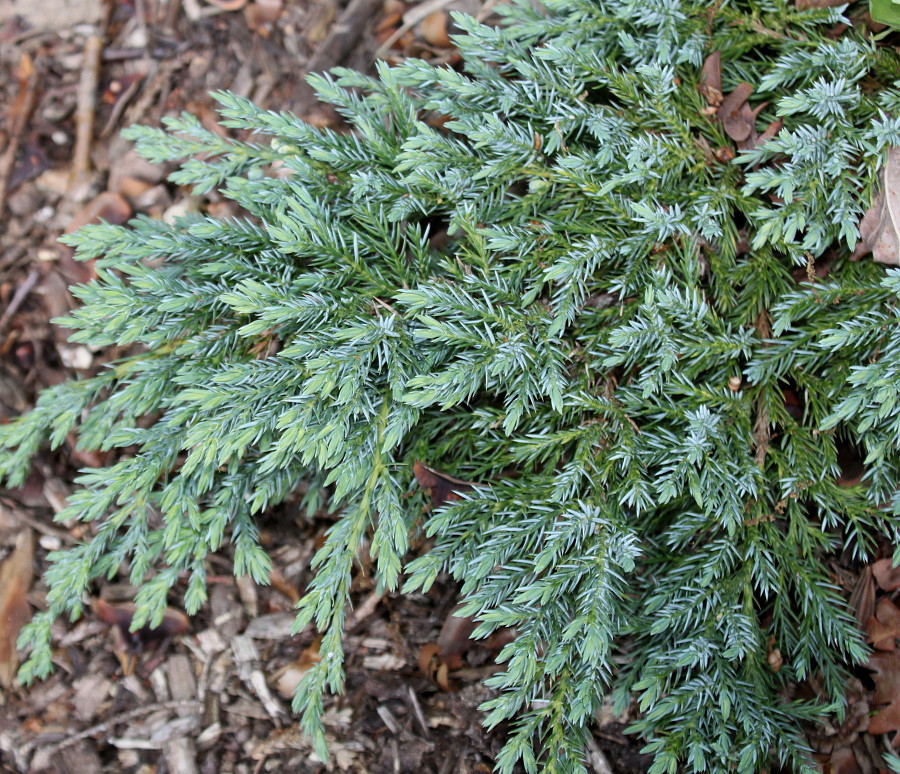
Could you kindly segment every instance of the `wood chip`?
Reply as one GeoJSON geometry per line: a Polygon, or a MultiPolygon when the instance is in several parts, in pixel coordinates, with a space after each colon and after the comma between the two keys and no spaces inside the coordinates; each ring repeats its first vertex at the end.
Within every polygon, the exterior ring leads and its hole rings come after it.
{"type": "Polygon", "coordinates": [[[174,654],[167,659],[166,668],[170,695],[175,700],[186,700],[196,698],[197,688],[195,676],[190,659],[185,654],[174,654]]]}
{"type": "Polygon", "coordinates": [[[430,732],[415,691],[413,690],[412,686],[408,685],[407,689],[410,702],[413,708],[414,714],[426,738],[430,738],[430,732]]]}
{"type": "Polygon", "coordinates": [[[216,629],[207,629],[198,633],[196,638],[201,648],[207,657],[211,657],[225,650],[228,645],[216,629]]]}
{"type": "Polygon", "coordinates": [[[285,613],[273,613],[252,619],[244,631],[245,636],[255,639],[268,640],[283,640],[291,636],[291,630],[295,617],[293,613],[283,612],[285,613]]]}
{"type": "MultiPolygon", "coordinates": [[[[382,0],[351,0],[307,64],[305,73],[322,72],[340,64],[353,48],[366,30],[369,22],[382,5],[382,0]]],[[[308,112],[317,102],[314,92],[305,79],[300,78],[296,98],[296,112],[302,114],[308,112]]]]}
{"type": "Polygon", "coordinates": [[[239,597],[249,618],[254,619],[259,615],[259,608],[258,591],[255,581],[248,575],[244,575],[236,578],[236,585],[239,597]]]}
{"type": "Polygon", "coordinates": [[[240,678],[257,696],[269,716],[279,722],[283,718],[285,711],[269,689],[262,672],[259,667],[260,655],[251,637],[241,635],[232,638],[232,650],[240,678]]]}
{"type": "Polygon", "coordinates": [[[450,19],[449,15],[443,10],[439,10],[431,13],[422,20],[422,35],[427,42],[435,47],[444,48],[449,48],[452,44],[451,40],[448,33],[448,27],[450,19]]]}
{"type": "Polygon", "coordinates": [[[364,668],[375,671],[398,671],[406,668],[406,659],[391,653],[385,653],[377,655],[363,656],[363,664],[364,668]]]}
{"type": "Polygon", "coordinates": [[[103,675],[98,673],[85,675],[73,684],[74,694],[71,701],[73,706],[75,717],[82,722],[91,722],[100,711],[101,706],[113,688],[112,682],[103,675]]]}
{"type": "Polygon", "coordinates": [[[55,774],[101,774],[102,768],[100,759],[93,744],[86,741],[81,741],[61,751],[53,757],[54,770],[55,774]]]}
{"type": "Polygon", "coordinates": [[[396,720],[388,708],[383,705],[379,705],[376,709],[376,711],[385,724],[392,733],[396,734],[400,734],[400,727],[396,720]]]}
{"type": "Polygon", "coordinates": [[[198,774],[199,772],[196,762],[196,749],[192,741],[183,736],[166,743],[163,748],[163,754],[171,774],[198,774]]]}

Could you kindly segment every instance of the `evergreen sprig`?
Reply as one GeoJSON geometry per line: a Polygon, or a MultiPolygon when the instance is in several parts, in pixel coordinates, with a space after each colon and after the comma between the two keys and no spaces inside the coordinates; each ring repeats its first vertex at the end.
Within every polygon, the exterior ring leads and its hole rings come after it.
{"type": "Polygon", "coordinates": [[[195,215],[171,225],[139,217],[127,227],[89,226],[64,239],[97,268],[97,279],[75,291],[84,305],[63,322],[80,342],[140,346],[98,375],[48,389],[32,412],[0,429],[0,472],[12,486],[22,482],[40,445],[59,446],[74,429],[83,449],[135,449],[109,468],[84,471],[62,518],[94,522],[89,543],[51,555],[47,606],[23,632],[25,681],[51,670],[51,620],[79,615],[89,584],[126,566],[138,590],[135,626],[161,621],[168,594],[178,585],[189,613],[205,603],[207,556],[231,542],[236,572],[266,583],[271,562],[257,540],[256,516],[306,483],[310,508],[327,501],[341,515],[313,560],[316,576],[299,605],[296,631],[313,622],[322,633],[321,658],[302,682],[294,704],[322,756],[328,752],[321,717],[325,693],[341,690],[344,678],[341,635],[357,549],[368,536],[383,589],[426,590],[446,571],[462,582],[463,612],[478,619],[477,637],[511,626],[519,633],[499,654],[507,669],[488,680],[497,693],[484,707],[488,726],[513,721],[497,771],[582,772],[589,725],[608,692],[622,709],[636,697],[640,712],[632,727],[656,758],[651,772],[761,770],[771,759],[812,772],[803,725],[842,709],[845,670],[867,652],[825,560],[842,548],[863,562],[886,540],[900,545],[899,272],[848,259],[887,147],[900,143],[900,90],[871,88],[868,78],[900,74],[895,58],[852,29],[832,40],[843,9],[797,9],[789,0],[545,0],[542,7],[520,0],[499,7],[509,23],[496,29],[456,15],[465,73],[412,60],[369,77],[342,68],[310,80],[353,126],[351,134],[313,128],[289,113],[268,112],[233,94],[217,93],[224,125],[267,141],[223,139],[189,116],[167,120],[167,131],[135,127],[127,135],[155,163],[187,158],[170,180],[201,193],[219,188],[247,213],[225,221],[195,215]],[[764,106],[759,122],[785,121],[778,135],[728,160],[733,143],[698,91],[701,64],[712,51],[721,55],[723,91],[749,81],[764,106]],[[419,520],[423,499],[409,494],[415,458],[483,484],[419,520]],[[867,472],[861,484],[838,484],[840,447],[862,448],[867,472]],[[792,685],[815,676],[823,692],[816,700],[784,701],[792,685]],[[407,563],[410,536],[422,530],[434,545],[407,563]],[[822,282],[804,279],[827,250],[831,273],[822,282]],[[785,389],[803,398],[799,412],[785,405],[785,389]],[[784,663],[772,667],[768,649],[778,648],[784,663]]]}

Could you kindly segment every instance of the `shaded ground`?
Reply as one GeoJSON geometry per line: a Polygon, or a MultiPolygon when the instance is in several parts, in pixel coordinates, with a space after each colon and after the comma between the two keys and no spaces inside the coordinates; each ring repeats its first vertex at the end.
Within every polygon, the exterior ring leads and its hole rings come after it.
{"type": "MultiPolygon", "coordinates": [[[[14,622],[43,607],[46,590],[39,579],[47,553],[90,533],[83,524],[53,524],[79,468],[110,464],[112,456],[78,452],[72,442],[39,458],[24,488],[0,492],[0,692],[0,770],[19,772],[171,772],[175,774],[278,771],[303,772],[489,772],[504,733],[484,734],[476,706],[490,695],[479,682],[497,668],[487,647],[472,648],[444,691],[419,669],[421,647],[435,641],[455,601],[455,588],[440,584],[428,595],[376,597],[365,556],[353,590],[355,606],[347,636],[347,691],[326,710],[333,756],[326,767],[297,732],[289,701],[292,687],[317,654],[312,631],[290,637],[291,605],[310,578],[308,562],[330,521],[326,515],[309,520],[289,502],[267,516],[263,533],[277,570],[271,589],[234,579],[227,554],[213,567],[209,608],[185,625],[174,597],[170,636],[162,642],[127,635],[127,612],[134,590],[118,579],[96,586],[94,609],[76,624],[57,622],[55,675],[28,690],[14,684],[14,622]]],[[[95,371],[119,354],[66,343],[65,333],[48,323],[74,306],[67,286],[91,276],[56,239],[62,233],[98,217],[120,223],[137,213],[167,218],[194,208],[223,216],[233,205],[215,195],[198,199],[164,181],[163,172],[141,161],[117,135],[129,123],[158,124],[162,116],[188,110],[217,131],[210,89],[230,89],[268,107],[295,110],[316,123],[334,122],[334,116],[315,106],[301,81],[302,71],[341,64],[367,69],[381,44],[384,57],[416,55],[453,65],[459,57],[447,38],[446,1],[407,6],[397,1],[355,0],[347,10],[334,0],[133,0],[106,5],[99,0],[0,0],[0,223],[0,422],[27,410],[40,388],[95,371]],[[339,18],[350,22],[348,34],[335,25],[339,18]]],[[[598,736],[592,759],[596,772],[640,772],[647,767],[611,720],[598,736]]],[[[487,16],[491,7],[456,2],[452,7],[487,16]]]]}

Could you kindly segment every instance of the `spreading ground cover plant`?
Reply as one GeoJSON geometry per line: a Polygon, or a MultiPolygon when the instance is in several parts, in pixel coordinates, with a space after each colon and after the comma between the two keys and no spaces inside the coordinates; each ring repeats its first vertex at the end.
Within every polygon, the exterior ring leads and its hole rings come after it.
{"type": "Polygon", "coordinates": [[[296,629],[313,622],[322,633],[321,660],[305,677],[294,704],[324,755],[323,698],[343,685],[341,634],[357,548],[366,539],[383,589],[425,590],[446,570],[462,582],[463,613],[478,617],[478,635],[513,626],[519,634],[499,655],[508,667],[488,681],[498,694],[484,706],[488,726],[512,720],[498,771],[584,772],[583,746],[603,697],[612,692],[620,709],[636,698],[641,712],[631,727],[655,756],[653,771],[758,771],[774,759],[801,769],[809,759],[803,725],[841,711],[846,669],[866,659],[866,646],[826,563],[836,552],[861,562],[898,538],[900,272],[851,256],[889,146],[900,144],[897,58],[853,29],[832,36],[843,9],[799,10],[783,0],[708,3],[685,0],[550,0],[502,6],[510,24],[496,30],[457,16],[465,73],[409,61],[369,77],[344,69],[312,79],[321,96],[345,115],[354,133],[317,129],[228,93],[218,94],[224,127],[255,132],[256,142],[221,138],[187,115],[129,133],[143,155],[156,163],[187,159],[170,179],[202,193],[219,188],[248,213],[239,219],[186,218],[172,225],[140,217],[126,227],[90,226],[65,239],[94,264],[98,279],[74,291],[84,305],[64,321],[80,342],[137,346],[134,353],[91,377],[45,390],[32,412],[0,429],[0,471],[11,485],[22,483],[34,452],[76,431],[82,448],[133,450],[110,468],[85,470],[62,518],[94,523],[88,543],[52,555],[46,608],[23,631],[26,681],[51,670],[51,621],[60,614],[78,615],[92,580],[127,567],[138,590],[134,626],[158,622],[176,585],[190,613],[206,601],[207,556],[229,541],[236,571],[266,582],[270,562],[257,540],[256,516],[304,484],[310,511],[325,503],[340,516],[314,560],[317,575],[299,605],[296,629]],[[480,485],[428,513],[412,479],[415,459],[480,485]],[[856,451],[865,462],[861,481],[841,480],[840,457],[856,451]],[[410,539],[426,533],[430,550],[409,560],[410,539]],[[820,693],[800,699],[795,685],[812,678],[820,693]]]}

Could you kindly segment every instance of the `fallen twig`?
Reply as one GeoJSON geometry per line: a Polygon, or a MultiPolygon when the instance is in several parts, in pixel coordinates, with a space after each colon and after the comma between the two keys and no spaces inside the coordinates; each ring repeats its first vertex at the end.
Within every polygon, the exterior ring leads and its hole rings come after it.
{"type": "Polygon", "coordinates": [[[77,94],[77,105],[75,118],[76,128],[76,135],[73,155],[72,182],[75,187],[79,187],[89,175],[91,164],[90,158],[96,111],[96,102],[102,51],[102,38],[99,32],[94,32],[85,40],[83,63],[77,94]]]}
{"type": "Polygon", "coordinates": [[[385,595],[374,590],[350,615],[346,625],[347,631],[352,631],[375,611],[377,606],[385,595]]]}
{"type": "MultiPolygon", "coordinates": [[[[363,34],[366,23],[378,10],[382,4],[382,0],[352,0],[339,17],[308,62],[305,72],[308,73],[324,71],[340,64],[363,34]]],[[[312,87],[303,79],[299,84],[296,104],[298,113],[303,114],[316,104],[316,98],[312,87]]]]}
{"type": "Polygon", "coordinates": [[[40,277],[40,272],[34,268],[17,289],[12,298],[0,317],[0,332],[4,329],[6,325],[35,285],[40,277]]]}
{"type": "MultiPolygon", "coordinates": [[[[43,748],[48,756],[70,746],[83,739],[107,732],[113,726],[149,714],[163,710],[185,710],[202,711],[203,707],[199,701],[191,700],[174,700],[165,702],[142,706],[115,716],[103,722],[90,727],[43,748]]],[[[36,739],[23,745],[20,749],[23,756],[27,756],[34,749],[43,743],[36,739]]]]}
{"type": "Polygon", "coordinates": [[[23,53],[19,60],[18,71],[18,94],[8,113],[8,141],[0,160],[0,217],[5,211],[7,188],[24,129],[35,105],[38,80],[38,76],[31,58],[27,53],[23,53]]]}
{"type": "Polygon", "coordinates": [[[106,139],[116,128],[119,120],[124,110],[135,95],[144,81],[143,77],[138,77],[133,80],[119,97],[116,102],[111,111],[107,121],[99,135],[99,139],[106,139]]]}

